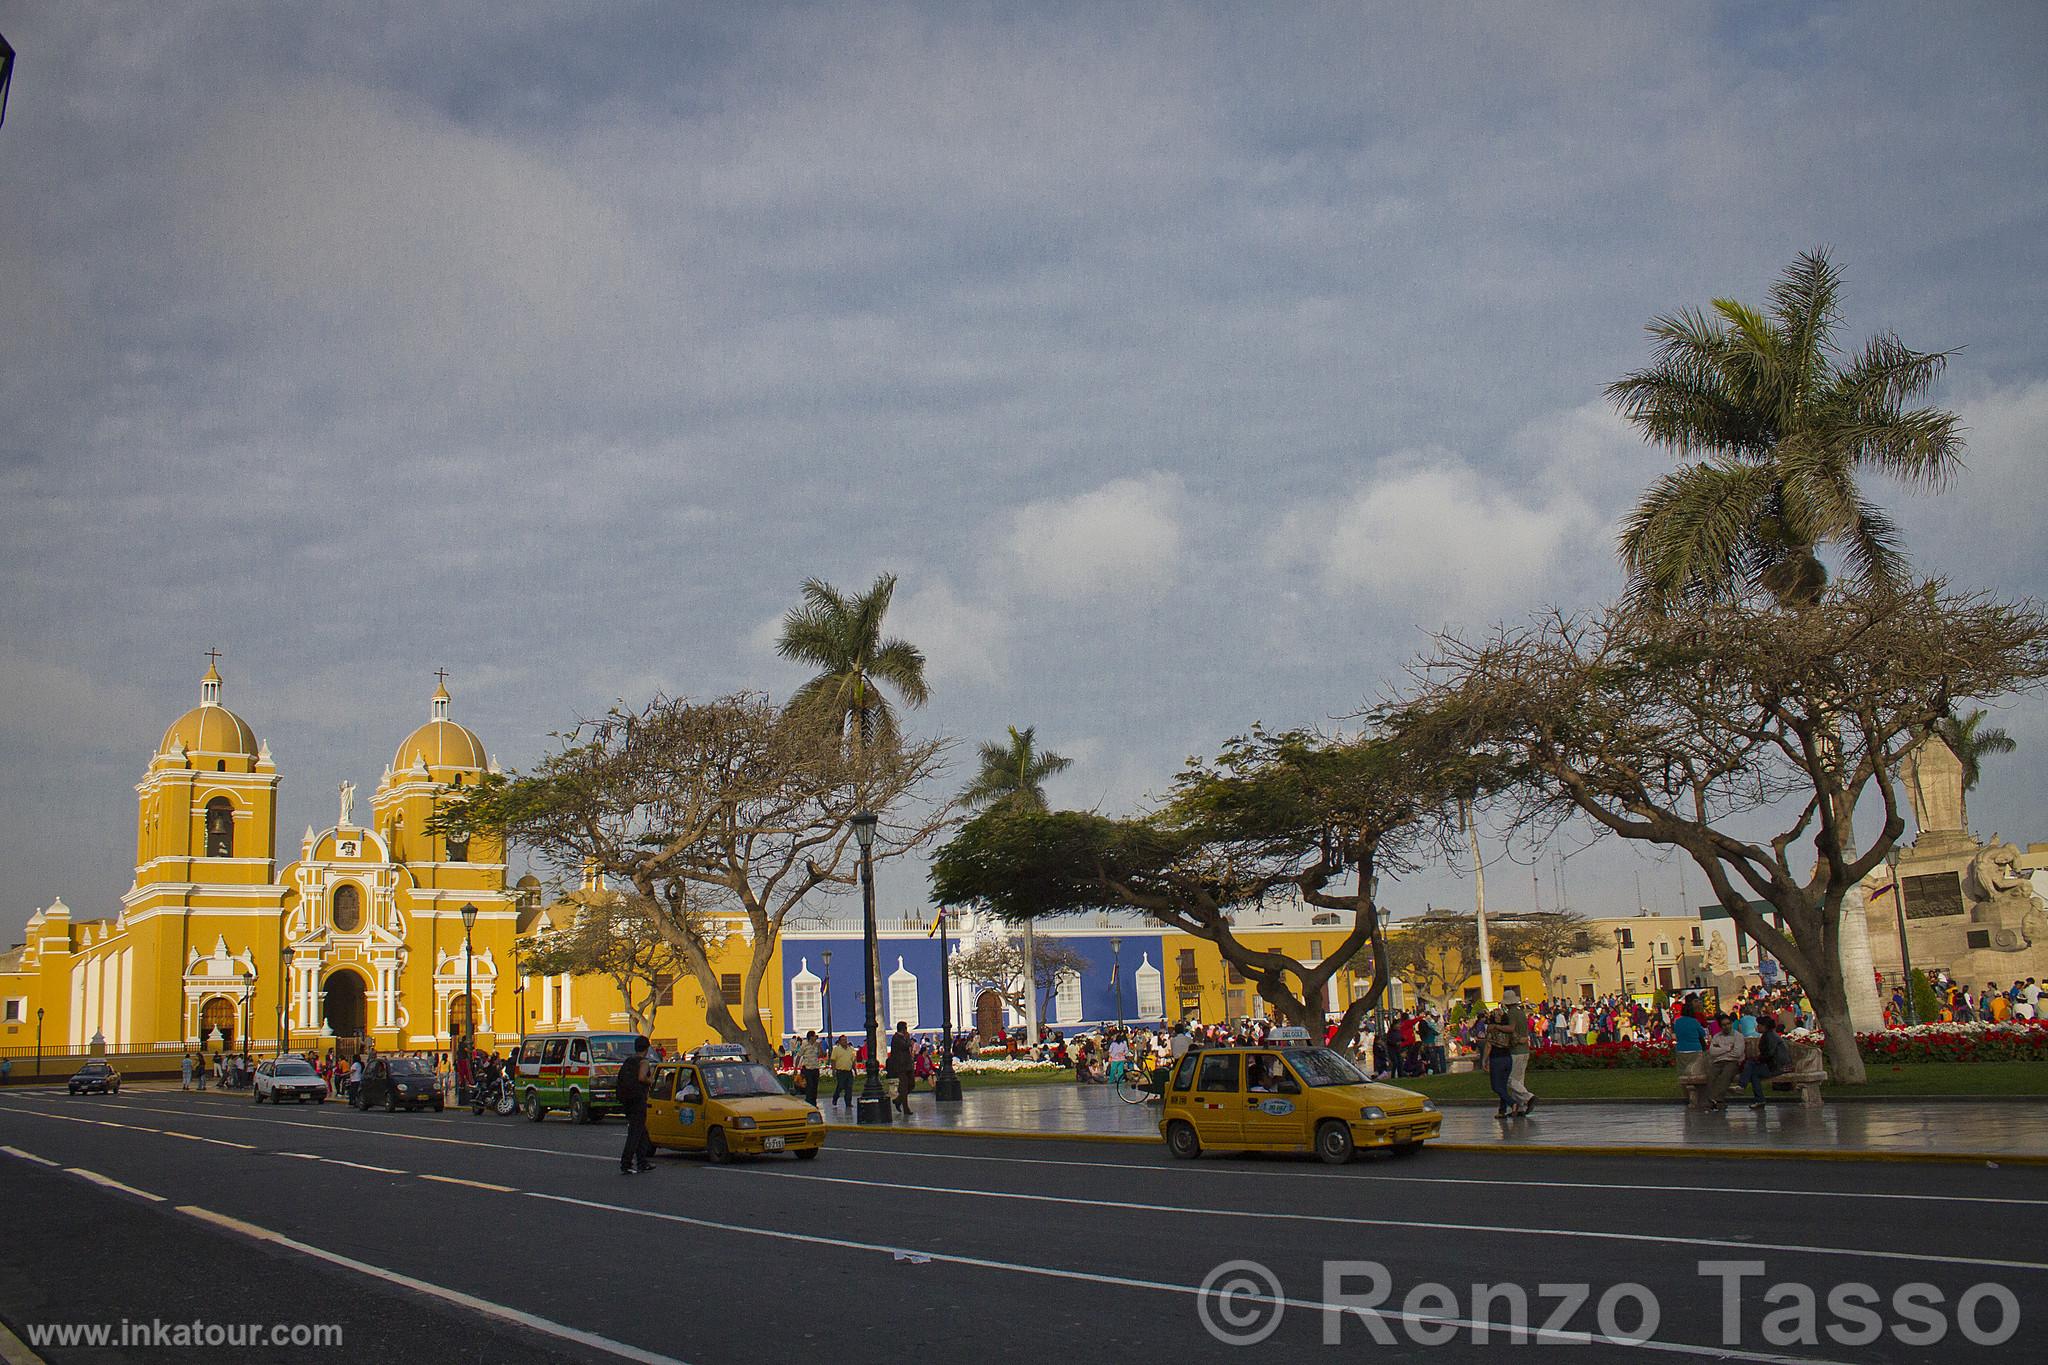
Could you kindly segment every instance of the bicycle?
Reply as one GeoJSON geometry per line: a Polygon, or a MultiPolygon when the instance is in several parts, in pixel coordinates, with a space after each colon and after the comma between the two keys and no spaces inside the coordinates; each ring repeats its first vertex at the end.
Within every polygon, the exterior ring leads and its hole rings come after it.
{"type": "Polygon", "coordinates": [[[1152,1069],[1135,1060],[1126,1062],[1124,1069],[1115,1086],[1115,1092],[1125,1103],[1138,1104],[1158,1099],[1163,1089],[1163,1072],[1152,1069]]]}

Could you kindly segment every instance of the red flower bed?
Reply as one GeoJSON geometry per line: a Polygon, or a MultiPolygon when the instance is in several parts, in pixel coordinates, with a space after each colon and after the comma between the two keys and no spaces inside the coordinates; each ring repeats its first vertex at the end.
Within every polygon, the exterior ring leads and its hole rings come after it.
{"type": "Polygon", "coordinates": [[[1538,1045],[1531,1053],[1530,1070],[1612,1069],[1673,1066],[1673,1044],[1666,1042],[1599,1042],[1587,1044],[1538,1045]]]}

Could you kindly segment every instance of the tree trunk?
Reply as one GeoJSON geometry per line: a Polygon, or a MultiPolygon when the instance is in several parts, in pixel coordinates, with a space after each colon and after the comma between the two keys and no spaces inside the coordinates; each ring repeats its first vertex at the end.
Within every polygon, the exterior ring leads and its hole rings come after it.
{"type": "Polygon", "coordinates": [[[1856,1032],[1848,1003],[1839,989],[1828,989],[1818,993],[1808,993],[1825,1036],[1824,1054],[1835,1081],[1844,1084],[1862,1084],[1867,1079],[1863,1063],[1856,1045],[1856,1032]]]}

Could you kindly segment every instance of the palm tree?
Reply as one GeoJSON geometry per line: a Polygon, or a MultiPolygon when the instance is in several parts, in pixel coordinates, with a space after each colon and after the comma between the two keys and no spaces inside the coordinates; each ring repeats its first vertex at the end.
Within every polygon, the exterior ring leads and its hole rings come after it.
{"type": "Polygon", "coordinates": [[[818,667],[821,671],[797,690],[791,700],[792,711],[813,713],[838,732],[865,744],[896,737],[895,713],[881,687],[885,684],[913,709],[928,701],[924,654],[905,640],[882,637],[882,626],[897,582],[893,574],[883,574],[860,596],[849,598],[818,578],[807,579],[802,586],[803,603],[785,614],[778,651],[782,657],[818,667]]]}
{"type": "Polygon", "coordinates": [[[985,742],[979,748],[980,770],[962,796],[969,806],[978,810],[1041,811],[1049,809],[1042,781],[1070,767],[1073,760],[1035,747],[1035,727],[1019,728],[1012,726],[1008,728],[1009,743],[985,742]]]}
{"type": "Polygon", "coordinates": [[[1772,287],[1769,314],[1726,298],[1713,301],[1711,317],[1694,309],[1654,319],[1647,329],[1656,343],[1656,363],[1609,386],[1608,395],[1648,441],[1695,460],[1653,483],[1627,518],[1619,543],[1634,600],[1647,606],[1742,597],[1761,588],[1783,607],[1812,602],[1828,582],[1817,549],[1838,545],[1850,572],[1872,582],[1898,582],[1906,570],[1897,527],[1858,487],[1857,475],[1876,469],[1911,485],[1938,490],[1959,467],[1963,443],[1955,414],[1906,404],[1927,390],[1945,367],[1946,353],[1914,353],[1887,331],[1843,364],[1834,344],[1840,276],[1824,251],[1803,253],[1772,287]]]}
{"type": "Polygon", "coordinates": [[[2017,748],[2016,742],[2000,727],[1981,727],[1988,714],[1984,709],[1977,709],[1962,717],[1951,716],[1934,723],[1933,732],[1950,750],[1962,765],[1962,790],[1966,794],[1978,784],[1981,774],[1981,759],[1987,755],[2011,753],[2017,748]]]}

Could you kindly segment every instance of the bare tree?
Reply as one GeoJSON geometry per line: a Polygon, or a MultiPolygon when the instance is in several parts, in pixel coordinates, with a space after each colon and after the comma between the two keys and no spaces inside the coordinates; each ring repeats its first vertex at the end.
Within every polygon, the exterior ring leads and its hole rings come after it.
{"type": "MultiPolygon", "coordinates": [[[[1019,939],[985,939],[973,948],[954,955],[949,964],[952,977],[968,984],[977,993],[991,989],[1000,993],[1013,1012],[1023,1014],[1026,1002],[1025,948],[1019,939]]],[[[1091,964],[1086,957],[1068,945],[1053,940],[1035,939],[1032,944],[1033,969],[1030,978],[1037,992],[1040,1019],[1045,1016],[1062,974],[1084,972],[1091,964]]]]}
{"type": "Polygon", "coordinates": [[[1831,589],[1808,606],[1782,610],[1752,603],[1708,603],[1652,613],[1616,608],[1589,620],[1556,616],[1474,641],[1447,636],[1416,670],[1416,695],[1382,710],[1379,717],[1418,746],[1484,754],[1516,771],[1517,824],[1539,834],[1574,816],[1622,838],[1678,848],[1698,865],[1735,924],[1791,970],[1816,1007],[1836,1077],[1851,1083],[1863,1080],[1841,961],[1844,902],[1893,846],[1905,827],[1895,776],[1899,763],[1957,697],[1993,698],[2048,682],[2048,619],[2033,602],[2004,603],[1983,595],[1848,584],[1831,589]],[[1848,830],[1859,800],[1874,799],[1882,817],[1877,837],[1859,851],[1848,830]]]}
{"type": "MultiPolygon", "coordinates": [[[[602,975],[618,989],[634,1031],[651,1034],[662,987],[690,969],[686,960],[662,930],[655,906],[638,895],[594,887],[570,892],[563,901],[569,923],[538,932],[520,948],[521,971],[541,975],[602,975]]],[[[709,944],[717,945],[720,931],[716,925],[697,925],[694,930],[709,944]]]]}
{"type": "Polygon", "coordinates": [[[881,815],[873,857],[887,863],[926,845],[951,819],[951,805],[923,797],[942,768],[947,742],[878,737],[857,745],[813,724],[798,723],[759,693],[740,693],[704,703],[660,696],[637,712],[620,709],[580,726],[528,774],[484,782],[441,817],[447,829],[500,831],[558,869],[606,875],[629,887],[700,985],[709,1026],[724,1041],[743,1044],[758,1061],[772,1062],[775,1048],[763,1022],[763,985],[785,921],[812,897],[851,890],[858,876],[850,816],[865,809],[881,815]],[[737,930],[748,947],[736,1010],[726,1003],[714,956],[737,930]]]}

